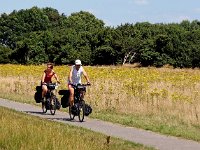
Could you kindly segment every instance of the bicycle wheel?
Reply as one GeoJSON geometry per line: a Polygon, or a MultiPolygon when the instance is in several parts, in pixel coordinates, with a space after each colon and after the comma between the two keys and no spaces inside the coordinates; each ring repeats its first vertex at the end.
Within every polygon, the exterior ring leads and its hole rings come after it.
{"type": "Polygon", "coordinates": [[[55,95],[51,97],[50,102],[50,112],[53,116],[55,114],[56,110],[56,96],[55,95]]]}
{"type": "Polygon", "coordinates": [[[69,112],[70,120],[72,120],[76,117],[74,116],[76,115],[72,114],[72,108],[73,107],[69,106],[69,112]]]}
{"type": "Polygon", "coordinates": [[[78,117],[80,122],[83,122],[85,114],[85,101],[83,100],[82,99],[79,103],[78,109],[79,111],[78,117]]]}
{"type": "Polygon", "coordinates": [[[47,111],[47,109],[45,105],[46,103],[46,98],[44,102],[42,102],[42,109],[43,113],[46,113],[47,111]]]}

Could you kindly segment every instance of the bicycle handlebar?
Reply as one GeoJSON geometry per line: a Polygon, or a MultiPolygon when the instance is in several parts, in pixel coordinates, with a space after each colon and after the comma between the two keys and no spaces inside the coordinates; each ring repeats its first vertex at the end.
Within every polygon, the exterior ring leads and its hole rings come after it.
{"type": "Polygon", "coordinates": [[[71,84],[74,89],[83,89],[87,87],[85,86],[90,86],[90,84],[80,84],[74,85],[76,84],[71,84]]]}
{"type": "Polygon", "coordinates": [[[69,84],[72,85],[73,87],[82,86],[90,86],[92,84],[69,84]]]}
{"type": "Polygon", "coordinates": [[[44,84],[46,85],[48,89],[53,90],[58,88],[59,84],[56,82],[54,83],[48,83],[44,84]]]}

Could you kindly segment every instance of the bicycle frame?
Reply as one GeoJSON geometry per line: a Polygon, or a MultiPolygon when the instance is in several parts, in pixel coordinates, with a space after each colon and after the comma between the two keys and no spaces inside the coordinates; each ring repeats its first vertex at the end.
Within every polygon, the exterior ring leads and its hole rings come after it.
{"type": "Polygon", "coordinates": [[[83,100],[83,97],[86,91],[86,86],[84,85],[78,85],[74,87],[74,103],[78,103],[79,101],[83,100]]]}
{"type": "Polygon", "coordinates": [[[48,85],[47,83],[47,88],[48,90],[45,96],[45,103],[43,104],[42,105],[43,112],[46,113],[48,109],[49,111],[50,109],[51,114],[54,115],[56,110],[56,97],[53,92],[56,88],[57,89],[58,86],[57,83],[49,83],[48,85]]]}
{"type": "Polygon", "coordinates": [[[86,86],[89,86],[86,84],[79,84],[77,85],[72,85],[74,89],[74,105],[72,105],[76,107],[73,107],[77,109],[75,109],[76,111],[74,112],[75,114],[72,113],[72,110],[70,106],[69,108],[70,119],[72,119],[73,120],[75,116],[78,116],[80,122],[83,122],[85,114],[85,101],[83,99],[84,94],[86,91],[86,86]]]}

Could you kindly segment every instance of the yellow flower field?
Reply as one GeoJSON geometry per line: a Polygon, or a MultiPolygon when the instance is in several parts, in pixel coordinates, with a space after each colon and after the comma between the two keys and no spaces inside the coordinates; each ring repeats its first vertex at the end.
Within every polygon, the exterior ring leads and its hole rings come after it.
{"type": "MultiPolygon", "coordinates": [[[[89,66],[84,66],[91,80],[92,86],[87,89],[87,93],[85,99],[89,103],[97,110],[114,110],[120,113],[125,113],[130,114],[134,113],[141,114],[157,114],[161,113],[167,115],[176,116],[190,123],[199,123],[200,111],[200,70],[196,69],[181,69],[159,68],[139,68],[123,67],[109,66],[105,67],[89,66]]],[[[1,94],[7,95],[11,94],[20,95],[25,95],[28,97],[32,97],[32,102],[34,102],[33,96],[35,91],[35,86],[39,85],[43,71],[46,67],[46,65],[34,66],[12,65],[8,64],[6,65],[0,65],[0,82],[1,94]]],[[[55,66],[54,69],[60,78],[61,84],[60,89],[67,89],[66,82],[70,67],[68,66],[55,66]]],[[[31,103],[30,102],[27,97],[27,103],[31,103]]]]}

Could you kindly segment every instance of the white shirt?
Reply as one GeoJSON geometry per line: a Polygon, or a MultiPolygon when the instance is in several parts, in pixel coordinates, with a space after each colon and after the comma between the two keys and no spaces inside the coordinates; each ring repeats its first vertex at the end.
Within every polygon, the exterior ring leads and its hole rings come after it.
{"type": "Polygon", "coordinates": [[[81,84],[81,77],[83,73],[83,68],[84,67],[80,66],[79,70],[76,70],[76,68],[74,64],[72,67],[72,80],[73,84],[81,84]]]}

